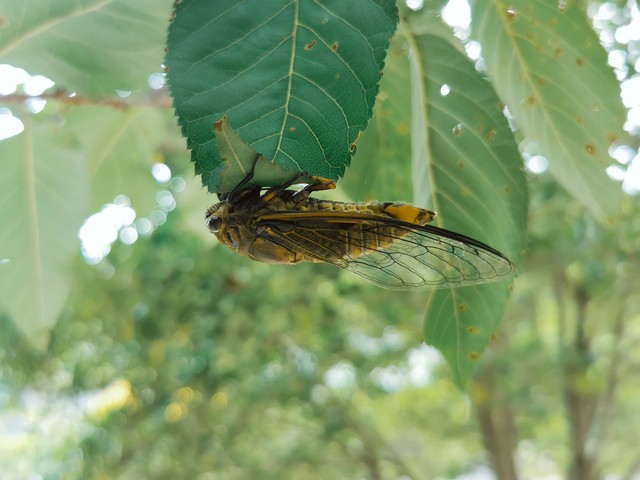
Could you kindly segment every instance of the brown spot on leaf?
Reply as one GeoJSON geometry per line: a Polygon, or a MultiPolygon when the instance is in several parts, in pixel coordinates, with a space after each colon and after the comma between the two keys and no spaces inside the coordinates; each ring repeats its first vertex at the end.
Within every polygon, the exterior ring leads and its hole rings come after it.
{"type": "Polygon", "coordinates": [[[529,31],[528,33],[527,31],[526,38],[529,40],[533,41],[536,37],[534,32],[533,31],[529,31]]]}
{"type": "Polygon", "coordinates": [[[459,304],[458,306],[457,304],[456,310],[459,312],[463,312],[467,310],[467,305],[465,304],[459,304]]]}
{"type": "Polygon", "coordinates": [[[317,43],[318,42],[314,39],[307,43],[304,48],[307,50],[310,50],[314,48],[314,47],[317,43]]]}
{"type": "Polygon", "coordinates": [[[585,146],[585,150],[588,154],[593,155],[594,155],[596,151],[596,147],[592,144],[586,144],[585,146]]]}
{"type": "Polygon", "coordinates": [[[511,192],[511,188],[508,186],[504,186],[504,189],[503,189],[505,193],[509,193],[511,192]]]}
{"type": "Polygon", "coordinates": [[[563,52],[562,48],[558,47],[554,50],[554,55],[557,59],[558,58],[563,54],[563,52]]]}
{"type": "Polygon", "coordinates": [[[2,17],[0,17],[0,28],[2,28],[8,25],[8,22],[6,18],[2,17]]]}
{"type": "Polygon", "coordinates": [[[537,100],[535,96],[533,95],[529,95],[531,96],[527,97],[526,103],[530,106],[532,106],[536,104],[537,102],[537,100]]]}
{"type": "Polygon", "coordinates": [[[475,361],[474,362],[478,360],[479,356],[477,352],[469,352],[468,357],[471,361],[475,361]]]}
{"type": "Polygon", "coordinates": [[[501,112],[504,110],[505,106],[506,105],[502,102],[498,102],[496,105],[497,110],[501,112]]]}
{"type": "Polygon", "coordinates": [[[294,127],[290,127],[289,131],[292,133],[295,132],[296,128],[294,127]]]}
{"type": "Polygon", "coordinates": [[[545,84],[546,82],[544,78],[539,77],[537,80],[537,84],[540,86],[546,85],[545,84]]]}
{"type": "Polygon", "coordinates": [[[544,50],[543,46],[541,44],[537,43],[536,43],[534,47],[536,51],[541,52],[544,50]]]}
{"type": "Polygon", "coordinates": [[[465,164],[464,161],[459,161],[457,164],[458,168],[464,168],[465,164]]]}
{"type": "Polygon", "coordinates": [[[497,132],[495,129],[491,129],[487,134],[487,139],[489,140],[493,140],[497,134],[497,132]]]}
{"type": "Polygon", "coordinates": [[[459,137],[462,133],[462,125],[455,125],[452,130],[452,134],[457,137],[459,137]]]}
{"type": "Polygon", "coordinates": [[[576,65],[579,66],[583,66],[585,63],[584,59],[580,57],[576,58],[576,65]]]}
{"type": "Polygon", "coordinates": [[[558,22],[557,18],[553,17],[555,18],[551,18],[549,22],[549,26],[554,27],[558,24],[558,22]]]}
{"type": "Polygon", "coordinates": [[[357,148],[356,146],[356,142],[358,141],[362,134],[362,130],[359,130],[358,134],[354,141],[349,145],[349,150],[351,154],[354,154],[355,153],[357,148]]]}
{"type": "Polygon", "coordinates": [[[334,52],[336,52],[337,51],[339,46],[338,42],[334,42],[331,46],[331,50],[334,52]]]}
{"type": "Polygon", "coordinates": [[[473,334],[477,334],[479,332],[479,328],[475,326],[472,326],[468,327],[468,333],[473,334]]]}
{"type": "Polygon", "coordinates": [[[576,119],[576,123],[579,125],[583,125],[584,123],[584,118],[581,116],[577,116],[576,119]]]}
{"type": "Polygon", "coordinates": [[[618,140],[618,135],[615,133],[611,133],[611,132],[607,134],[607,140],[610,145],[618,140]]]}

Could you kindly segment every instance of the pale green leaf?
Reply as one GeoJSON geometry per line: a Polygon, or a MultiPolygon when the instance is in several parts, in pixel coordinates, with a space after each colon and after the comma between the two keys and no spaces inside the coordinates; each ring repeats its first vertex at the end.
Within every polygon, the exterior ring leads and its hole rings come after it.
{"type": "Polygon", "coordinates": [[[50,331],[58,317],[66,298],[70,282],[68,264],[73,256],[77,255],[79,244],[77,233],[89,206],[88,177],[84,160],[68,136],[49,125],[32,124],[27,120],[22,134],[0,142],[0,216],[2,223],[0,238],[0,302],[23,334],[36,348],[43,348],[47,345],[50,331]]]}
{"type": "MultiPolygon", "coordinates": [[[[417,204],[433,208],[438,214],[437,221],[440,226],[480,240],[508,255],[515,261],[519,260],[525,227],[527,204],[526,183],[516,143],[501,110],[499,99],[488,82],[477,72],[450,31],[434,18],[424,14],[410,19],[404,31],[411,45],[413,106],[413,141],[414,193],[417,204]]],[[[501,320],[510,282],[449,290],[443,289],[431,292],[425,325],[425,340],[440,349],[453,369],[455,378],[460,385],[464,384],[475,368],[475,364],[501,320]]]]}
{"type": "Polygon", "coordinates": [[[620,86],[607,62],[607,57],[579,2],[560,2],[549,0],[519,0],[506,2],[484,1],[472,1],[472,26],[474,37],[481,41],[485,62],[493,84],[527,138],[536,142],[541,153],[548,158],[550,172],[560,184],[595,215],[602,220],[619,214],[622,193],[619,185],[608,177],[604,169],[613,163],[607,152],[611,144],[625,136],[623,125],[626,114],[620,99],[620,86]]]}
{"type": "Polygon", "coordinates": [[[340,185],[357,200],[412,201],[411,162],[411,95],[408,52],[405,38],[397,33],[388,52],[372,119],[362,136],[356,143],[357,150],[354,158],[340,185]]]}
{"type": "Polygon", "coordinates": [[[159,149],[167,135],[168,112],[148,107],[130,107],[124,111],[102,106],[82,106],[71,108],[67,114],[65,129],[75,135],[82,144],[87,158],[92,190],[92,210],[97,210],[104,204],[113,200],[117,194],[125,194],[131,199],[132,205],[141,215],[147,215],[156,205],[155,197],[159,187],[151,174],[151,166],[160,159],[159,149]]]}
{"type": "Polygon", "coordinates": [[[30,0],[0,0],[0,63],[7,63],[23,68],[32,74],[41,74],[50,78],[61,87],[87,95],[112,94],[115,89],[126,90],[137,90],[146,85],[148,75],[161,69],[167,22],[170,15],[171,0],[56,0],[52,1],[30,0]]]}

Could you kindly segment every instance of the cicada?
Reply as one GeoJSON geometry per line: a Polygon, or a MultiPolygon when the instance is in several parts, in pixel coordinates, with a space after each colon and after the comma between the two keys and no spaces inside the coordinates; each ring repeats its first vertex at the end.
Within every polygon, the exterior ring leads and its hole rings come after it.
{"type": "Polygon", "coordinates": [[[297,264],[303,262],[328,263],[353,272],[382,287],[396,289],[430,288],[463,286],[499,280],[508,276],[515,270],[509,259],[497,250],[477,240],[430,224],[435,218],[435,212],[408,204],[397,202],[376,202],[356,203],[325,200],[310,197],[311,192],[335,188],[335,182],[318,177],[310,177],[313,181],[300,190],[289,189],[305,174],[300,174],[284,184],[266,189],[256,185],[248,185],[250,175],[231,192],[219,195],[221,201],[209,208],[206,214],[206,222],[209,229],[221,242],[236,252],[255,260],[267,263],[297,264]]]}

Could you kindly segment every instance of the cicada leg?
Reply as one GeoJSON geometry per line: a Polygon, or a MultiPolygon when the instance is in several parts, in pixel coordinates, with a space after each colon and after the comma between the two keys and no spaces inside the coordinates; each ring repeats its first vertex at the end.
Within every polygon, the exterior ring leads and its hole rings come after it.
{"type": "Polygon", "coordinates": [[[275,198],[292,185],[296,183],[301,177],[309,177],[314,183],[309,184],[303,189],[295,194],[294,197],[297,201],[301,195],[300,199],[306,199],[311,192],[332,189],[336,187],[335,181],[321,177],[309,175],[307,172],[299,172],[291,178],[291,179],[280,185],[272,187],[266,191],[262,197],[263,201],[268,202],[275,198]]]}
{"type": "Polygon", "coordinates": [[[253,179],[256,165],[261,155],[257,153],[252,164],[251,170],[245,176],[236,186],[233,191],[224,193],[218,195],[221,201],[233,199],[239,196],[241,191],[245,189],[246,185],[253,179]]]}
{"type": "Polygon", "coordinates": [[[315,183],[308,184],[301,192],[306,192],[310,193],[316,191],[330,190],[336,188],[336,182],[333,180],[327,179],[323,177],[315,176],[309,176],[315,183]]]}
{"type": "Polygon", "coordinates": [[[328,190],[336,188],[336,182],[332,180],[321,177],[315,176],[308,176],[315,182],[309,184],[300,191],[295,193],[293,197],[296,202],[304,201],[307,200],[311,193],[315,191],[321,191],[328,190]]]}

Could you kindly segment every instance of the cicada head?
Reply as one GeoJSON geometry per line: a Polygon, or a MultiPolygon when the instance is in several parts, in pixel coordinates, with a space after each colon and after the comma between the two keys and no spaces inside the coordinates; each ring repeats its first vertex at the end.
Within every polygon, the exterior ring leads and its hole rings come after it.
{"type": "Polygon", "coordinates": [[[210,207],[205,216],[206,223],[210,231],[215,234],[219,241],[235,251],[241,253],[252,242],[255,235],[251,233],[250,224],[247,220],[247,215],[244,215],[242,210],[235,209],[232,203],[227,201],[223,201],[210,207]]]}

